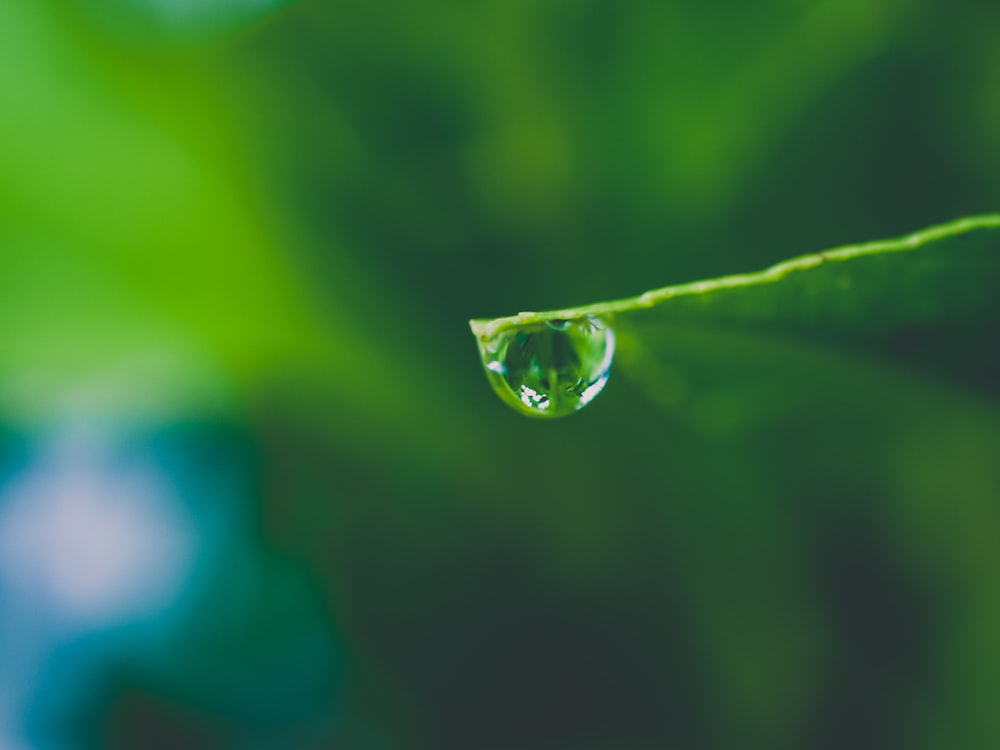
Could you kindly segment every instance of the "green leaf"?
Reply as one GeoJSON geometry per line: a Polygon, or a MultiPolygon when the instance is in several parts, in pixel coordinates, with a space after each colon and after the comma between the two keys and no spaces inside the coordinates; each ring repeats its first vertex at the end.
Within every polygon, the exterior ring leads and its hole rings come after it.
{"type": "Polygon", "coordinates": [[[469,322],[482,347],[502,336],[550,322],[600,317],[618,332],[620,363],[657,401],[668,407],[682,401],[692,382],[725,381],[729,395],[701,411],[725,413],[729,402],[753,410],[754,399],[764,398],[772,406],[762,411],[774,415],[783,394],[810,390],[806,383],[798,390],[789,384],[790,352],[810,360],[829,359],[818,371],[829,374],[845,356],[879,364],[888,364],[982,392],[995,393],[1000,379],[1000,300],[1000,214],[960,219],[897,239],[844,247],[790,260],[763,271],[656,289],[632,298],[566,309],[469,322]]]}

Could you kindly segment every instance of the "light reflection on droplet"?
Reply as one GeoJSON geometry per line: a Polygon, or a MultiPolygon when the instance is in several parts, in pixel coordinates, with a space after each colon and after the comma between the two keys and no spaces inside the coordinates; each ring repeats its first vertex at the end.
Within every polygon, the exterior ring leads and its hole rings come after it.
{"type": "Polygon", "coordinates": [[[489,381],[502,399],[522,413],[540,417],[557,417],[574,413],[594,400],[607,383],[614,354],[615,342],[614,331],[602,320],[594,315],[580,318],[554,320],[511,327],[479,340],[480,351],[489,381]]]}

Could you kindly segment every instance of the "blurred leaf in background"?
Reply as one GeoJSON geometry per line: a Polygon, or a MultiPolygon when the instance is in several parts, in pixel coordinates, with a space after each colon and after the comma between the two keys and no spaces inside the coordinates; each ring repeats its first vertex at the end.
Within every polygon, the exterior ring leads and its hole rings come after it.
{"type": "Polygon", "coordinates": [[[886,236],[996,208],[1000,199],[1000,7],[986,2],[653,3],[561,2],[182,2],[14,0],[0,5],[0,588],[0,660],[0,737],[9,747],[308,747],[470,749],[725,747],[969,747],[996,744],[997,647],[998,435],[995,398],[936,381],[921,370],[807,352],[792,344],[695,336],[680,342],[705,370],[678,374],[667,340],[653,333],[601,399],[571,420],[541,424],[515,416],[488,391],[465,327],[468,318],[624,296],[654,286],[756,269],[807,251],[886,236]],[[792,412],[780,396],[814,380],[825,386],[792,412]],[[747,379],[775,383],[765,413],[747,379]]]}

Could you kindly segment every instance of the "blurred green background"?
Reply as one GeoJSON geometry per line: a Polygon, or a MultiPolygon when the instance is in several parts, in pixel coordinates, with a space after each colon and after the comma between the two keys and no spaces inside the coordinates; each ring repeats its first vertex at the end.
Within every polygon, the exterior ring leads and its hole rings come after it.
{"type": "Polygon", "coordinates": [[[643,750],[655,748],[963,748],[1000,746],[1000,414],[995,400],[906,372],[771,341],[743,349],[723,336],[684,341],[706,368],[695,380],[644,354],[639,340],[596,404],[570,419],[545,424],[515,415],[488,388],[466,320],[634,295],[648,288],[759,268],[797,254],[905,232],[1000,204],[1000,4],[914,0],[713,2],[283,2],[263,0],[4,0],[0,7],[0,740],[2,748],[366,748],[448,750],[643,750]],[[798,393],[794,409],[751,403],[746,376],[798,393]]]}

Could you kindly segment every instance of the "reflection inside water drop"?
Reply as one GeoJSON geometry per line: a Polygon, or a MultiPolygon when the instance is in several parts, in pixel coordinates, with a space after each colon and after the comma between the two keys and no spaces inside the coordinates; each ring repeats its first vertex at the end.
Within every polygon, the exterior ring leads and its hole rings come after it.
{"type": "Polygon", "coordinates": [[[489,380],[502,399],[523,413],[541,417],[555,417],[570,414],[584,407],[598,395],[607,382],[614,353],[615,340],[613,330],[595,315],[581,318],[555,320],[509,327],[491,336],[479,339],[480,351],[489,380]]]}

